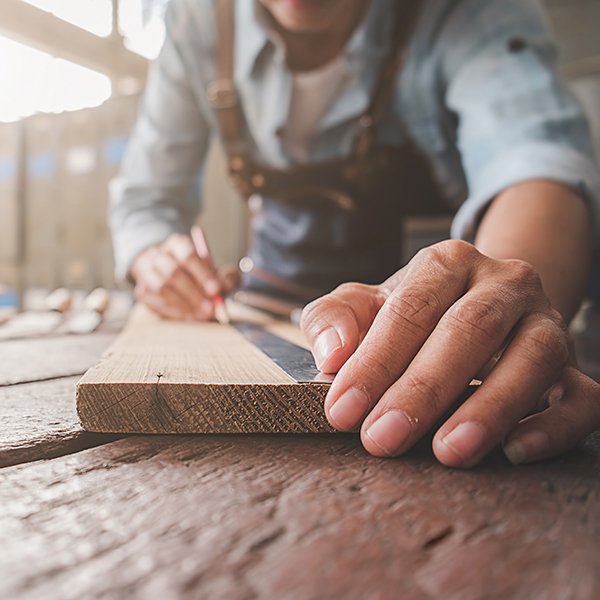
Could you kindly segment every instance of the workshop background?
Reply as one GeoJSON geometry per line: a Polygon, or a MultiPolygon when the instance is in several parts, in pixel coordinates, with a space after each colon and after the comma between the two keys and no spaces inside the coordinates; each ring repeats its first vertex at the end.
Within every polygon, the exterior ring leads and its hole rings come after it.
{"type": "MultiPolygon", "coordinates": [[[[134,121],[149,61],[158,54],[164,35],[163,15],[168,0],[2,0],[0,19],[0,111],[0,305],[21,304],[24,290],[35,288],[50,291],[59,287],[90,291],[96,287],[115,288],[111,242],[106,220],[109,181],[118,171],[134,121]]],[[[561,71],[589,115],[597,148],[600,153],[600,0],[542,0],[559,44],[561,71]]],[[[210,152],[201,222],[207,231],[216,261],[220,264],[235,264],[245,251],[245,208],[225,182],[222,153],[215,143],[210,152]]],[[[447,219],[407,223],[408,253],[444,235],[449,225],[447,219]]]]}

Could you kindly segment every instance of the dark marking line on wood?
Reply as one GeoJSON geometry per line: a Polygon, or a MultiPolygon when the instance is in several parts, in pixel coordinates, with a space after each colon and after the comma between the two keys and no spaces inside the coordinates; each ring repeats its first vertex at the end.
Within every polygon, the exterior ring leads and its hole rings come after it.
{"type": "Polygon", "coordinates": [[[257,553],[262,551],[272,544],[278,539],[284,535],[286,531],[284,527],[282,527],[270,535],[266,537],[254,544],[250,548],[250,553],[257,553]]]}
{"type": "Polygon", "coordinates": [[[454,529],[451,524],[439,533],[425,542],[422,547],[425,551],[430,551],[443,542],[454,533],[454,529]]]}

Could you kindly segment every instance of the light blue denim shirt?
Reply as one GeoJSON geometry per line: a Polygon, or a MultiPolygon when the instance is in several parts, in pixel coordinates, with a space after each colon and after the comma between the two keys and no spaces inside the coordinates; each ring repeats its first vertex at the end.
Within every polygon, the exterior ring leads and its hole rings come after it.
{"type": "MultiPolygon", "coordinates": [[[[423,11],[409,46],[408,60],[398,81],[392,106],[380,128],[380,142],[399,146],[409,136],[427,154],[450,202],[458,208],[452,231],[452,236],[472,241],[481,211],[503,189],[528,179],[550,179],[576,187],[591,207],[596,241],[600,238],[600,180],[586,122],[576,101],[555,72],[556,53],[543,13],[535,0],[423,0],[423,11]]],[[[210,137],[217,134],[215,118],[206,99],[206,89],[214,77],[215,26],[212,0],[171,0],[167,16],[167,38],[161,54],[153,65],[121,173],[111,186],[111,222],[118,276],[125,277],[135,256],[145,248],[165,240],[172,232],[188,232],[199,207],[188,191],[203,164],[210,137]]],[[[256,21],[252,0],[236,0],[235,77],[256,153],[269,164],[283,166],[292,164],[278,133],[286,122],[290,104],[291,79],[282,45],[256,21]]],[[[327,110],[310,145],[310,161],[319,161],[349,152],[390,40],[390,10],[394,0],[373,0],[364,21],[350,39],[343,58],[351,80],[327,110]]]]}

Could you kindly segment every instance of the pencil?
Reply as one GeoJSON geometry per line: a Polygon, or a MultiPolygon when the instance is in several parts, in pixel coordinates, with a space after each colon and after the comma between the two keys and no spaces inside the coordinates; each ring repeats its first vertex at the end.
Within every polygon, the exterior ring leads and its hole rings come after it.
{"type": "MultiPolygon", "coordinates": [[[[216,275],[216,270],[208,245],[205,235],[201,227],[194,225],[191,229],[191,236],[197,253],[204,261],[212,272],[216,275]]],[[[220,294],[214,297],[213,301],[216,320],[222,325],[230,325],[231,322],[228,314],[223,296],[220,294]]]]}

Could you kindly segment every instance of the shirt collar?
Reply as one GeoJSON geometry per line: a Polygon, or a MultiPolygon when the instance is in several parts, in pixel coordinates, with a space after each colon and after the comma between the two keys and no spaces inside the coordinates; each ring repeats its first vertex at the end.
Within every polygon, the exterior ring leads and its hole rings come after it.
{"type": "MultiPolygon", "coordinates": [[[[367,110],[373,88],[383,60],[389,51],[392,26],[390,17],[395,0],[372,0],[364,19],[351,36],[344,52],[344,63],[348,73],[348,83],[343,93],[339,94],[328,110],[318,127],[316,134],[359,116],[367,110]]],[[[269,118],[271,129],[276,130],[284,126],[289,108],[289,98],[290,84],[289,73],[285,67],[283,43],[276,33],[268,30],[255,13],[254,3],[247,0],[237,0],[235,18],[235,78],[239,91],[244,95],[248,83],[253,80],[258,63],[264,52],[271,50],[273,58],[279,66],[275,71],[279,74],[271,83],[276,80],[280,101],[269,118]]]]}
{"type": "MultiPolygon", "coordinates": [[[[363,21],[353,33],[346,47],[345,53],[346,63],[351,74],[359,74],[363,66],[379,60],[387,51],[390,37],[391,27],[389,16],[392,7],[395,0],[372,0],[363,21]]],[[[254,68],[263,50],[269,45],[273,45],[283,50],[281,41],[274,31],[269,31],[256,15],[254,2],[246,0],[238,0],[235,5],[235,55],[236,73],[243,81],[251,76],[254,68]]]]}
{"type": "Polygon", "coordinates": [[[238,0],[235,5],[235,46],[234,51],[236,76],[239,76],[242,80],[246,80],[251,77],[252,72],[261,53],[268,45],[272,43],[263,25],[256,17],[255,12],[254,2],[247,0],[238,0]]]}

